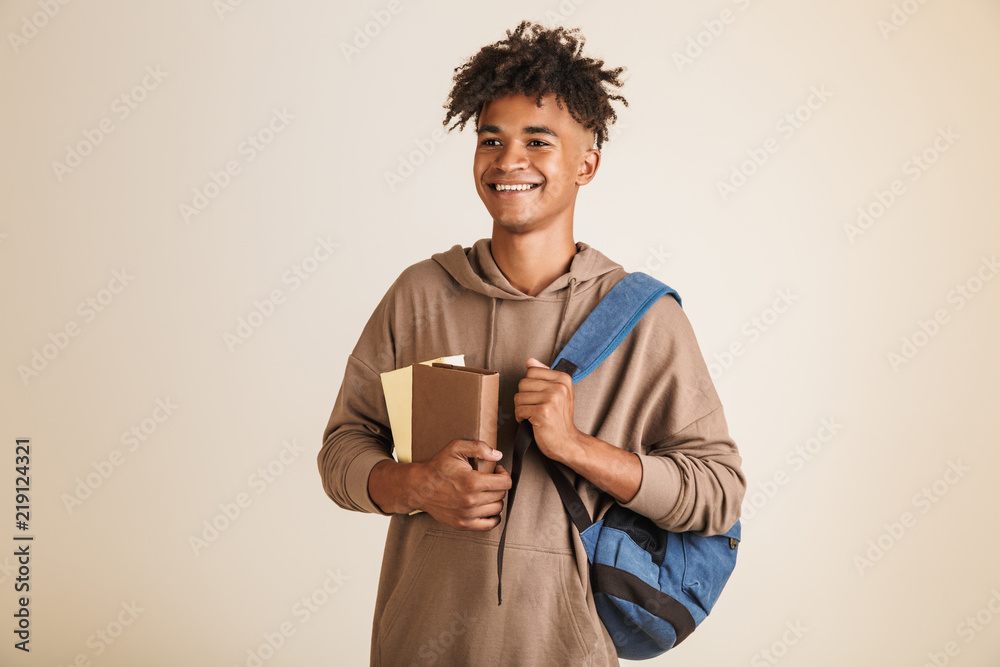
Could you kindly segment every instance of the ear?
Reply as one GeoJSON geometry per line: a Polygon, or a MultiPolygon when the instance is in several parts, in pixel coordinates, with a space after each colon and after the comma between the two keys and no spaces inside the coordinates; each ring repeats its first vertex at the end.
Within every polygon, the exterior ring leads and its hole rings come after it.
{"type": "Polygon", "coordinates": [[[601,157],[600,151],[594,148],[589,148],[582,154],[575,183],[580,186],[588,184],[595,177],[600,163],[601,157]]]}

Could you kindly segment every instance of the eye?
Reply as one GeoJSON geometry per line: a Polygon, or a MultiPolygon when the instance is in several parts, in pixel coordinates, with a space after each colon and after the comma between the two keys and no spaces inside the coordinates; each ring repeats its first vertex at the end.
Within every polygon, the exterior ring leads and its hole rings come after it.
{"type": "Polygon", "coordinates": [[[535,139],[533,139],[529,141],[529,145],[546,146],[551,145],[541,140],[535,139]]]}
{"type": "Polygon", "coordinates": [[[494,146],[499,145],[499,141],[497,139],[493,138],[487,138],[481,142],[482,147],[483,146],[494,146]],[[494,143],[489,143],[491,142],[496,142],[494,143]]]}

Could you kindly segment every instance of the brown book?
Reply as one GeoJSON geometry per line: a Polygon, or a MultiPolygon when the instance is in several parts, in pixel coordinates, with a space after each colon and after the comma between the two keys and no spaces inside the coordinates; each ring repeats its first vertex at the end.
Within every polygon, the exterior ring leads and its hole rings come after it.
{"type": "MultiPolygon", "coordinates": [[[[496,449],[496,432],[498,411],[499,375],[497,371],[438,363],[429,366],[418,364],[413,366],[412,391],[412,460],[416,462],[428,460],[454,439],[479,440],[496,449]]],[[[476,470],[491,473],[495,470],[495,462],[476,459],[470,461],[476,470]]]]}

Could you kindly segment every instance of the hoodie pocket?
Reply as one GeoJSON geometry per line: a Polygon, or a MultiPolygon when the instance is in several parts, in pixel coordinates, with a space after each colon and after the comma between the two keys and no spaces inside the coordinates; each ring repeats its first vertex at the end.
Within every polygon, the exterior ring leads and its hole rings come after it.
{"type": "Polygon", "coordinates": [[[590,656],[603,648],[602,638],[596,634],[588,609],[585,590],[581,584],[572,553],[508,545],[504,561],[504,586],[503,605],[497,605],[496,542],[480,534],[432,528],[424,534],[412,563],[398,565],[406,568],[390,597],[378,625],[378,663],[385,666],[444,665],[522,665],[591,664],[590,656]]]}
{"type": "MultiPolygon", "coordinates": [[[[414,589],[421,580],[421,576],[430,546],[430,539],[426,534],[421,537],[420,542],[413,558],[408,562],[398,562],[396,566],[404,570],[388,599],[378,623],[379,630],[380,644],[384,641],[387,631],[394,625],[397,615],[411,597],[414,589]]],[[[374,664],[392,665],[394,663],[374,662],[374,664]]]]}

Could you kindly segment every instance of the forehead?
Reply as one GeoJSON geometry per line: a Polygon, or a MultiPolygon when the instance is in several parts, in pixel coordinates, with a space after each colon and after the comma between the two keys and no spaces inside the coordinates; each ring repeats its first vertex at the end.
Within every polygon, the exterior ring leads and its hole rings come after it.
{"type": "Polygon", "coordinates": [[[508,131],[517,131],[527,126],[542,125],[557,127],[565,131],[585,131],[582,125],[575,120],[569,112],[566,103],[558,104],[554,93],[541,97],[539,106],[537,96],[529,96],[521,94],[514,94],[484,103],[479,118],[479,126],[492,125],[508,131]]]}

